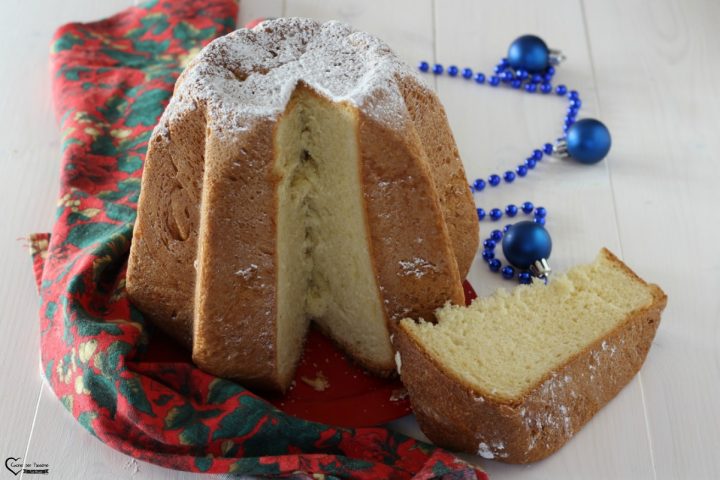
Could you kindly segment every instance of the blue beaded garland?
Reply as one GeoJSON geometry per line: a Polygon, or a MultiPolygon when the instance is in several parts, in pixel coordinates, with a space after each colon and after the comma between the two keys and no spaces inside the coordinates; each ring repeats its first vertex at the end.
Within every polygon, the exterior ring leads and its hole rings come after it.
{"type": "MultiPolygon", "coordinates": [[[[466,80],[474,79],[477,84],[487,83],[494,88],[504,84],[513,89],[523,88],[528,93],[540,92],[544,94],[554,93],[568,99],[568,105],[563,124],[563,130],[567,135],[563,140],[566,144],[569,155],[580,162],[593,163],[595,159],[589,160],[588,150],[596,154],[611,145],[608,131],[607,141],[597,146],[589,147],[574,137],[587,140],[589,133],[581,135],[572,133],[580,130],[577,126],[586,124],[576,120],[582,103],[578,92],[561,84],[554,86],[552,82],[557,69],[549,65],[549,51],[543,41],[537,37],[525,35],[513,42],[506,58],[501,59],[493,70],[494,74],[487,77],[482,73],[467,67],[461,69],[454,65],[449,65],[446,70],[441,63],[431,64],[426,61],[419,62],[418,69],[423,72],[432,72],[437,75],[445,73],[451,77],[461,76],[466,80]],[[544,57],[545,63],[538,69],[527,63],[517,64],[518,52],[532,57],[533,62],[544,57]]],[[[503,183],[512,183],[517,177],[524,177],[546,156],[556,152],[553,143],[545,143],[514,170],[508,170],[501,175],[493,174],[486,179],[478,178],[469,186],[472,193],[482,192],[488,184],[493,188],[503,183]]],[[[502,262],[495,258],[494,249],[503,238],[513,237],[514,225],[507,225],[501,230],[493,230],[490,237],[483,242],[483,255],[491,270],[496,272],[501,271],[505,278],[517,278],[520,283],[531,283],[531,274],[526,271],[517,271],[510,265],[503,267],[502,262]]],[[[498,221],[505,215],[511,219],[519,213],[532,216],[532,220],[516,224],[530,224],[541,230],[546,221],[547,211],[542,207],[535,208],[531,202],[525,202],[520,205],[509,204],[504,209],[494,208],[487,212],[481,208],[476,208],[479,222],[489,217],[492,221],[498,221]]],[[[601,123],[602,127],[594,127],[593,134],[602,135],[602,129],[608,130],[601,123]]]]}
{"type": "Polygon", "coordinates": [[[507,279],[512,279],[515,273],[515,270],[510,266],[506,266],[504,267],[503,267],[501,272],[503,277],[507,279]]]}
{"type": "Polygon", "coordinates": [[[574,123],[568,130],[566,139],[568,152],[573,159],[581,163],[588,164],[596,163],[603,159],[610,150],[612,141],[609,131],[605,125],[594,119],[584,119],[574,123]]]}
{"type": "Polygon", "coordinates": [[[552,242],[550,236],[542,226],[530,221],[523,221],[515,224],[512,227],[504,236],[502,242],[503,254],[510,264],[522,270],[527,270],[536,261],[542,259],[548,259],[550,255],[552,247],[552,242]]]}
{"type": "MultiPolygon", "coordinates": [[[[535,258],[533,261],[549,257],[549,251],[543,249],[547,244],[533,240],[531,235],[530,240],[513,238],[523,235],[522,229],[542,229],[541,233],[548,234],[540,225],[536,225],[528,221],[505,225],[502,230],[493,230],[488,238],[483,241],[483,246],[482,257],[488,264],[490,270],[494,272],[500,272],[506,280],[516,278],[520,284],[526,284],[531,283],[532,278],[530,273],[526,269],[514,264],[503,266],[502,262],[496,258],[494,251],[500,241],[502,241],[504,246],[509,242],[513,242],[518,243],[524,247],[531,247],[535,249],[535,254],[542,254],[548,256],[535,258]],[[518,230],[509,235],[509,233],[514,227],[520,225],[518,230]],[[526,226],[529,223],[531,227],[526,226]]],[[[532,202],[524,202],[521,207],[524,213],[529,214],[534,212],[532,202]]],[[[517,206],[511,204],[506,207],[506,213],[514,211],[517,213],[520,211],[517,206]]],[[[510,261],[510,257],[505,256],[510,261]]],[[[541,214],[544,210],[540,210],[541,214]]],[[[547,237],[549,241],[549,235],[547,237]]]]}
{"type": "Polygon", "coordinates": [[[507,57],[509,65],[516,69],[522,69],[533,73],[545,70],[549,62],[549,49],[543,40],[536,36],[532,35],[525,35],[518,38],[512,42],[509,48],[507,57]]]}
{"type": "MultiPolygon", "coordinates": [[[[514,67],[510,58],[502,58],[494,69],[495,74],[487,78],[483,72],[474,72],[472,68],[466,67],[461,69],[455,65],[449,65],[446,70],[441,63],[430,64],[427,60],[419,62],[419,69],[424,72],[431,71],[438,75],[445,72],[452,77],[461,76],[466,79],[474,79],[478,84],[488,83],[495,87],[505,83],[516,89],[523,88],[531,93],[539,90],[547,94],[554,90],[558,95],[567,96],[569,103],[566,116],[563,123],[563,132],[567,133],[576,122],[575,119],[581,105],[579,95],[576,90],[569,91],[565,85],[559,85],[554,88],[551,81],[557,69],[549,65],[538,71],[530,71],[525,67],[514,67]]],[[[518,177],[525,177],[545,155],[553,154],[554,150],[552,143],[545,143],[542,148],[534,151],[532,156],[523,163],[517,166],[514,171],[507,171],[502,176],[492,175],[485,181],[478,178],[471,186],[471,192],[476,193],[483,191],[487,183],[494,187],[499,185],[503,180],[507,183],[511,183],[518,177]]]]}

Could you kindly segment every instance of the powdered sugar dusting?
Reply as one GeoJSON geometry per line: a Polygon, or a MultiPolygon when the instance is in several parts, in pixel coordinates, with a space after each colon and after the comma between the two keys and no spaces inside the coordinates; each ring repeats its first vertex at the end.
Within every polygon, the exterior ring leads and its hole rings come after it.
{"type": "Polygon", "coordinates": [[[505,449],[505,443],[502,441],[495,441],[488,443],[481,441],[478,447],[478,455],[486,459],[503,458],[507,457],[508,453],[504,451],[505,449]]]}
{"type": "Polygon", "coordinates": [[[410,260],[402,261],[398,261],[401,269],[398,273],[399,276],[414,276],[417,278],[421,278],[428,273],[437,271],[437,267],[435,265],[424,259],[416,257],[410,260]]]}
{"type": "Polygon", "coordinates": [[[576,396],[572,387],[566,392],[573,379],[570,375],[559,375],[555,373],[542,384],[538,393],[538,397],[544,399],[544,408],[535,406],[528,408],[522,407],[519,412],[526,429],[532,433],[526,451],[532,451],[543,439],[548,440],[551,432],[555,432],[566,438],[570,438],[574,433],[570,409],[563,401],[563,397],[568,394],[572,397],[576,396]]]}
{"type": "Polygon", "coordinates": [[[407,111],[397,82],[409,76],[422,83],[412,69],[402,63],[386,44],[369,34],[353,30],[349,25],[335,21],[320,23],[310,19],[294,18],[281,18],[262,23],[251,30],[242,29],[213,41],[193,60],[179,80],[175,95],[165,116],[169,118],[201,104],[207,105],[209,121],[218,137],[228,133],[239,133],[259,117],[275,117],[283,112],[296,86],[302,82],[317,92],[337,102],[346,101],[361,107],[368,116],[397,129],[406,121],[407,111]]]}
{"type": "Polygon", "coordinates": [[[479,445],[478,451],[478,455],[482,456],[483,458],[490,459],[494,459],[494,455],[487,444],[484,442],[480,442],[479,445]]]}
{"type": "Polygon", "coordinates": [[[258,267],[256,264],[252,264],[246,268],[238,270],[235,274],[241,277],[246,280],[249,280],[254,274],[257,271],[258,267]]]}

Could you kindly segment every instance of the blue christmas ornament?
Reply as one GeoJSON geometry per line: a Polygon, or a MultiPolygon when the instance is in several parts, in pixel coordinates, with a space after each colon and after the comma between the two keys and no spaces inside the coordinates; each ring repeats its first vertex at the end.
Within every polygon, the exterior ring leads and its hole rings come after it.
{"type": "Polygon", "coordinates": [[[594,119],[585,119],[574,122],[568,130],[566,138],[567,152],[573,159],[585,164],[593,164],[602,160],[608,153],[611,147],[611,136],[609,131],[603,123],[594,119]]]}
{"type": "Polygon", "coordinates": [[[531,73],[542,72],[546,70],[550,62],[550,51],[544,41],[539,37],[532,35],[524,35],[513,41],[509,47],[507,56],[508,62],[513,69],[521,69],[531,73]]]}
{"type": "Polygon", "coordinates": [[[509,263],[518,269],[523,270],[527,270],[538,261],[549,258],[552,248],[552,242],[549,234],[542,225],[531,221],[524,221],[514,224],[502,238],[502,246],[504,254],[509,263]]]}

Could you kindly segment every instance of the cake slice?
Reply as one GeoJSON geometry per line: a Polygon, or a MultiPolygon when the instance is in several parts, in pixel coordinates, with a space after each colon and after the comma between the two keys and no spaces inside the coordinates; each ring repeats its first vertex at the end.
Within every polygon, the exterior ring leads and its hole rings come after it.
{"type": "Polygon", "coordinates": [[[542,459],[561,447],[632,379],[641,367],[656,332],[667,297],[658,286],[646,283],[610,252],[604,248],[592,264],[575,267],[566,274],[552,279],[549,285],[535,284],[516,288],[510,292],[502,290],[487,298],[477,298],[469,308],[448,305],[436,311],[437,324],[404,318],[393,341],[397,349],[396,363],[421,429],[435,443],[444,447],[510,463],[526,463],[542,459]]]}

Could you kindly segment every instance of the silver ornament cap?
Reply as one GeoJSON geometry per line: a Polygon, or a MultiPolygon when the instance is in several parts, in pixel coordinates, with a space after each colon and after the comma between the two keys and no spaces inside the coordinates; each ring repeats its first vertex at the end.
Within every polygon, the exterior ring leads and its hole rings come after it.
{"type": "Polygon", "coordinates": [[[546,259],[543,258],[536,261],[531,265],[529,269],[531,274],[535,277],[539,278],[543,280],[547,283],[552,270],[549,265],[546,259]]]}

